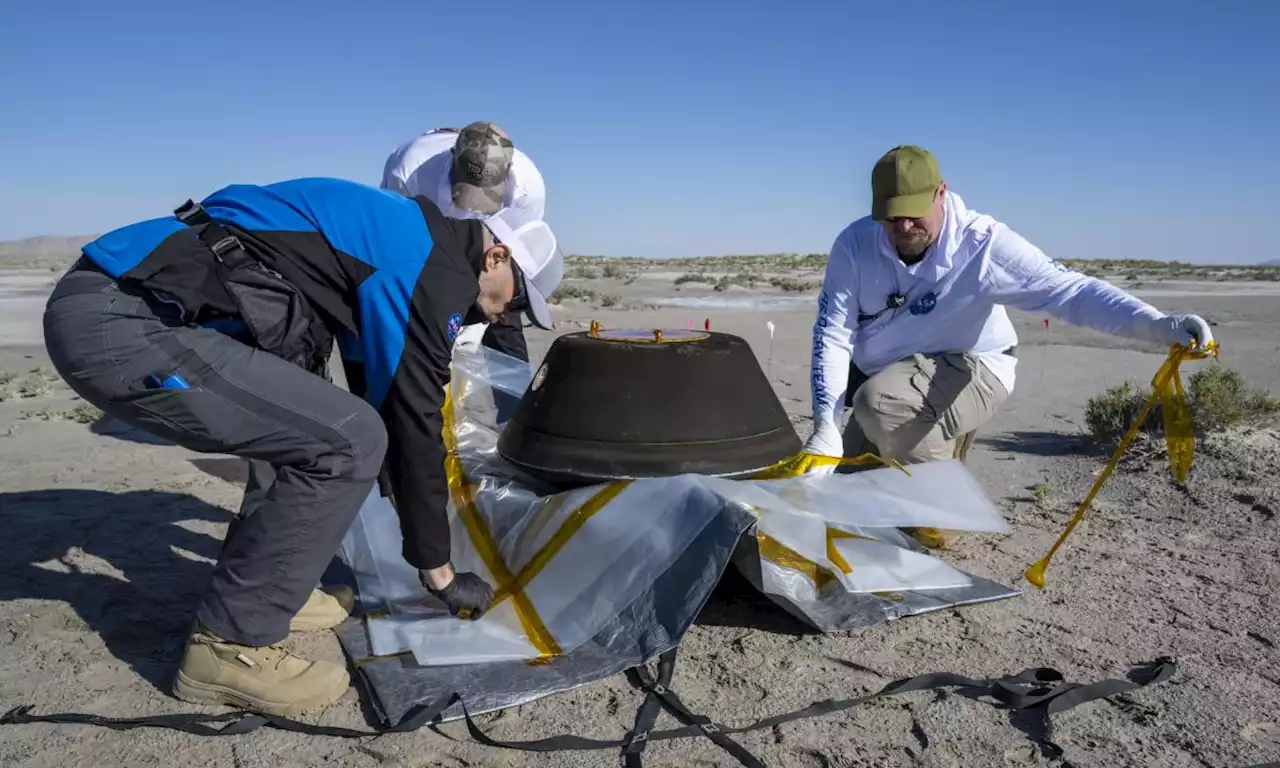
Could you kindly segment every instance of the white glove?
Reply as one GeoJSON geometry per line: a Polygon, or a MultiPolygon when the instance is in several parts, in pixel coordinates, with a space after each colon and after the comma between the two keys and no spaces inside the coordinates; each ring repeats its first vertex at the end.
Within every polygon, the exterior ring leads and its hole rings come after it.
{"type": "Polygon", "coordinates": [[[1151,322],[1151,333],[1155,341],[1169,345],[1198,346],[1202,349],[1215,340],[1208,324],[1202,317],[1191,314],[1175,314],[1164,316],[1151,322]]]}
{"type": "MultiPolygon", "coordinates": [[[[843,438],[837,425],[832,421],[823,419],[815,422],[815,428],[803,447],[803,452],[836,458],[842,458],[844,453],[843,444],[843,438]]],[[[806,474],[820,476],[829,475],[835,473],[836,465],[832,465],[812,467],[806,474]]]]}

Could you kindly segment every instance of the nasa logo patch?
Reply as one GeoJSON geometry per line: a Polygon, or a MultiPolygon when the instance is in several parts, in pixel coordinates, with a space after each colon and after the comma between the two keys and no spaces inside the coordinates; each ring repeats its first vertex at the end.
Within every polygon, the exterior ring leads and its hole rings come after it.
{"type": "Polygon", "coordinates": [[[462,316],[458,313],[454,313],[448,318],[446,330],[447,334],[447,338],[450,343],[454,342],[462,327],[462,316]]]}
{"type": "Polygon", "coordinates": [[[931,291],[922,296],[909,306],[909,310],[912,315],[922,315],[930,313],[936,307],[937,296],[931,291]]]}

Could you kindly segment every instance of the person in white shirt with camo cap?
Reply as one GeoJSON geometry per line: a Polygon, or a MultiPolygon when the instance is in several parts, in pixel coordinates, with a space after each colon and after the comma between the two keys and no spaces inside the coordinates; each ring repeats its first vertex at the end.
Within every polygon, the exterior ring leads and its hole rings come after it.
{"type": "Polygon", "coordinates": [[[511,221],[542,220],[545,213],[546,191],[542,176],[528,156],[514,145],[506,132],[491,122],[476,121],[462,129],[442,128],[426,132],[398,147],[385,161],[381,186],[411,196],[424,195],[433,201],[450,218],[484,218],[504,208],[520,215],[511,221]]]}
{"type": "MultiPolygon", "coordinates": [[[[502,210],[504,219],[517,228],[532,221],[543,221],[546,204],[546,191],[542,176],[528,156],[514,145],[506,132],[492,122],[476,121],[463,128],[441,128],[426,132],[396,148],[384,163],[381,187],[410,197],[425,196],[437,205],[446,217],[457,219],[486,219],[502,210]]],[[[485,324],[480,340],[484,346],[526,362],[529,358],[520,314],[511,312],[502,321],[485,324]]],[[[514,398],[498,395],[499,419],[505,418],[516,403],[514,398]]],[[[460,340],[472,340],[481,329],[473,324],[458,335],[460,340]]]]}
{"type": "MultiPolygon", "coordinates": [[[[422,195],[433,201],[446,217],[458,219],[486,218],[503,209],[506,220],[517,226],[533,220],[544,220],[547,191],[540,172],[527,155],[514,146],[507,133],[491,122],[476,121],[463,128],[441,128],[426,132],[396,148],[385,161],[381,187],[412,197],[422,195]]],[[[505,323],[492,325],[485,335],[486,344],[527,361],[527,351],[517,315],[505,323]],[[496,331],[498,337],[488,344],[496,331]]]]}
{"type": "Polygon", "coordinates": [[[867,451],[908,464],[952,458],[957,440],[985,424],[1014,390],[1017,336],[1004,306],[1045,313],[1064,322],[1114,335],[1172,345],[1207,345],[1214,340],[1206,320],[1192,314],[1166,314],[1106,282],[1066,268],[995,218],[972,210],[947,185],[932,154],[918,146],[897,146],[880,158],[872,169],[872,214],[853,222],[839,234],[832,247],[819,299],[812,340],[811,387],[814,427],[804,450],[826,456],[855,456],[867,451]],[[852,411],[844,433],[838,425],[845,406],[852,411]]]}

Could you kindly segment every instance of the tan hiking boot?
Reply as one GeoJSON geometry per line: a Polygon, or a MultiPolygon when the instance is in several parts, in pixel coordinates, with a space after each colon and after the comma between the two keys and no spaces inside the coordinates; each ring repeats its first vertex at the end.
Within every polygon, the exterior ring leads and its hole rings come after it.
{"type": "Polygon", "coordinates": [[[230,643],[197,627],[190,637],[172,689],[175,696],[184,701],[201,704],[222,704],[291,718],[309,710],[330,704],[340,698],[350,685],[349,675],[344,667],[323,661],[309,661],[293,654],[281,646],[254,647],[230,643]]]}
{"type": "Polygon", "coordinates": [[[313,590],[305,604],[290,622],[290,632],[305,632],[327,630],[339,625],[349,617],[354,601],[354,594],[350,588],[342,586],[313,590]]]}

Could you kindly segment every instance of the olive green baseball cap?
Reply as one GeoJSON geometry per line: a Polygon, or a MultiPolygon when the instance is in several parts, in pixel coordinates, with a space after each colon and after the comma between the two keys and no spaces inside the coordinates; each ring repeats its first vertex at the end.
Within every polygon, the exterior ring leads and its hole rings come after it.
{"type": "Polygon", "coordinates": [[[909,145],[901,145],[890,150],[877,161],[872,171],[872,218],[877,221],[895,217],[918,218],[926,216],[931,209],[935,194],[942,181],[937,161],[931,153],[921,147],[909,145]]]}

